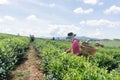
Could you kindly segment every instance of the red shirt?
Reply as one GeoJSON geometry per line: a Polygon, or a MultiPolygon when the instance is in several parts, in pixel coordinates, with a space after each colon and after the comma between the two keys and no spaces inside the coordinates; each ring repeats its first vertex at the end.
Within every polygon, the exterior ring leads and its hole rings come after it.
{"type": "Polygon", "coordinates": [[[72,42],[72,47],[74,55],[75,54],[80,54],[80,45],[78,39],[75,38],[72,42]]]}

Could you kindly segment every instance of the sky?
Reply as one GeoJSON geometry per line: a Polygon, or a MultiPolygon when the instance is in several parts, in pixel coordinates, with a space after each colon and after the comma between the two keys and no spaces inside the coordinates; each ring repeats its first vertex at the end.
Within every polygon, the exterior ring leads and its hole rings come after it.
{"type": "Polygon", "coordinates": [[[85,36],[95,38],[106,39],[116,39],[116,38],[120,39],[120,0],[0,0],[0,33],[19,34],[24,36],[28,36],[31,34],[32,34],[37,37],[66,37],[67,35],[67,33],[72,32],[76,34],[78,35],[76,36],[85,36]]]}

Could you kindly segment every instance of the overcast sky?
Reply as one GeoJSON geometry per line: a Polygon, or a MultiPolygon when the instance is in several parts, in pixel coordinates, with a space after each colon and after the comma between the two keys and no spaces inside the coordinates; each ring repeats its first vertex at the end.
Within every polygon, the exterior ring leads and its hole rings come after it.
{"type": "Polygon", "coordinates": [[[108,39],[119,38],[120,40],[120,0],[0,0],[0,33],[20,34],[21,35],[29,36],[29,34],[33,34],[38,37],[43,37],[62,36],[60,37],[67,36],[68,31],[69,32],[73,32],[79,36],[84,36],[98,38],[110,38],[108,39]]]}

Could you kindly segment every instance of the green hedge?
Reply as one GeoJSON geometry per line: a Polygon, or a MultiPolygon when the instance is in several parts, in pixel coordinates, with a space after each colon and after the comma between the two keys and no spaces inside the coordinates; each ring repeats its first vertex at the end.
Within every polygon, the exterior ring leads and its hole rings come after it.
{"type": "Polygon", "coordinates": [[[28,38],[16,37],[12,38],[14,37],[10,38],[2,39],[0,42],[0,80],[6,80],[7,78],[7,77],[13,69],[14,68],[16,63],[17,63],[18,59],[22,57],[21,56],[25,54],[27,46],[28,46],[29,42],[28,38]]]}
{"type": "MultiPolygon", "coordinates": [[[[72,53],[68,54],[63,51],[65,50],[63,49],[68,47],[67,45],[62,48],[61,47],[62,43],[57,42],[59,43],[52,41],[49,41],[49,44],[47,41],[47,45],[45,40],[37,40],[35,41],[36,45],[35,43],[36,49],[37,49],[39,53],[42,58],[42,62],[41,63],[43,71],[46,73],[46,79],[49,80],[54,80],[52,79],[57,80],[120,80],[120,78],[116,71],[110,71],[112,72],[108,73],[107,69],[103,67],[104,68],[99,68],[99,63],[96,62],[99,61],[100,57],[99,59],[95,58],[94,59],[89,61],[89,60],[85,59],[87,58],[83,56],[77,56],[73,54],[72,53]],[[94,61],[94,65],[93,63],[94,61]]],[[[65,42],[63,43],[65,44],[65,42]]]]}

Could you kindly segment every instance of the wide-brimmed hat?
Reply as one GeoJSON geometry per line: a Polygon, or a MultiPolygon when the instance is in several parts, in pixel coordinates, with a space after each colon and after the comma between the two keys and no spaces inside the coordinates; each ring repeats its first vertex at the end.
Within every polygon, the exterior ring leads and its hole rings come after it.
{"type": "Polygon", "coordinates": [[[68,39],[72,38],[76,36],[77,35],[72,32],[69,32],[67,35],[67,39],[68,39]]]}

